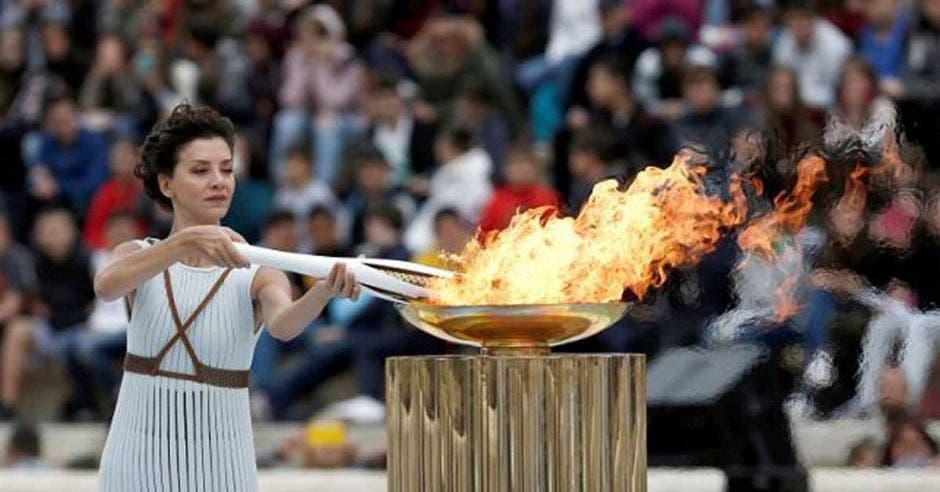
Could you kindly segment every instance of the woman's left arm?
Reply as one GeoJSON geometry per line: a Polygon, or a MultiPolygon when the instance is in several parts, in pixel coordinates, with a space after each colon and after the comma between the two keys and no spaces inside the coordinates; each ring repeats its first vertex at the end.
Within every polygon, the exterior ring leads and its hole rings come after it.
{"type": "Polygon", "coordinates": [[[306,326],[321,313],[329,301],[334,297],[347,297],[355,300],[361,292],[353,274],[347,271],[344,263],[337,263],[331,270],[327,278],[319,280],[296,301],[291,300],[291,288],[286,275],[278,270],[262,267],[256,275],[252,285],[252,297],[259,301],[263,321],[274,338],[285,341],[292,339],[301,333],[306,326]]]}

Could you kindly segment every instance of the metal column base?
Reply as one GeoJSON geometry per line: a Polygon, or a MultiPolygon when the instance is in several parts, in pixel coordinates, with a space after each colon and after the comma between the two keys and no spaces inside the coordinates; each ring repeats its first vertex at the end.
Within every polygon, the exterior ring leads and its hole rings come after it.
{"type": "Polygon", "coordinates": [[[401,357],[386,360],[389,492],[452,491],[481,492],[587,491],[646,492],[646,390],[645,357],[633,354],[594,355],[401,357]]]}

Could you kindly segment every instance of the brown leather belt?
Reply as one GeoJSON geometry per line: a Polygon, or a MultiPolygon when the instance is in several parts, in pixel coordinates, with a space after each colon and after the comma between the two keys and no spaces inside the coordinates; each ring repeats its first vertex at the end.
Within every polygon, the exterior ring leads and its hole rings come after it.
{"type": "Polygon", "coordinates": [[[124,362],[124,371],[153,376],[162,376],[175,379],[187,380],[225,388],[248,388],[249,370],[233,370],[214,368],[194,361],[194,374],[167,371],[159,369],[159,359],[155,357],[145,357],[127,353],[124,362]]]}

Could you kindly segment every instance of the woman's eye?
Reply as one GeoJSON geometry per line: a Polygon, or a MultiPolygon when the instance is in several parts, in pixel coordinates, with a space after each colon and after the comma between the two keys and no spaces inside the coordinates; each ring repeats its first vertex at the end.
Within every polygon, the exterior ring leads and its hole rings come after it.
{"type": "Polygon", "coordinates": [[[230,174],[233,173],[233,168],[224,168],[223,167],[222,172],[226,174],[230,174]]]}
{"type": "Polygon", "coordinates": [[[207,170],[203,168],[198,168],[193,170],[193,173],[198,175],[205,174],[207,170]]]}

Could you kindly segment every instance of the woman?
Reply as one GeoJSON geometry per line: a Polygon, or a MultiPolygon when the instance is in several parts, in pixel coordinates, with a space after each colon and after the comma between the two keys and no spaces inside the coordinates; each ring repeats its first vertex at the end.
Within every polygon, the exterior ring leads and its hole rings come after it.
{"type": "Polygon", "coordinates": [[[173,226],[166,240],[131,241],[115,247],[112,260],[95,276],[95,291],[105,302],[124,297],[131,311],[124,379],[100,466],[100,490],[256,490],[258,486],[249,410],[248,371],[261,324],[277,339],[287,340],[297,336],[334,296],[356,298],[360,290],[353,276],[340,264],[295,302],[291,301],[289,281],[282,272],[250,265],[232,245],[243,238],[218,223],[227,212],[235,186],[232,159],[234,132],[231,122],[208,107],[182,104],[153,128],[142,148],[142,161],[136,170],[149,197],[173,212],[173,226]]]}
{"type": "Polygon", "coordinates": [[[872,66],[863,58],[859,56],[853,56],[846,61],[842,68],[836,89],[836,103],[833,109],[834,115],[854,130],[879,130],[886,125],[893,124],[894,116],[894,107],[890,100],[879,93],[879,87],[876,74],[872,66]]]}

